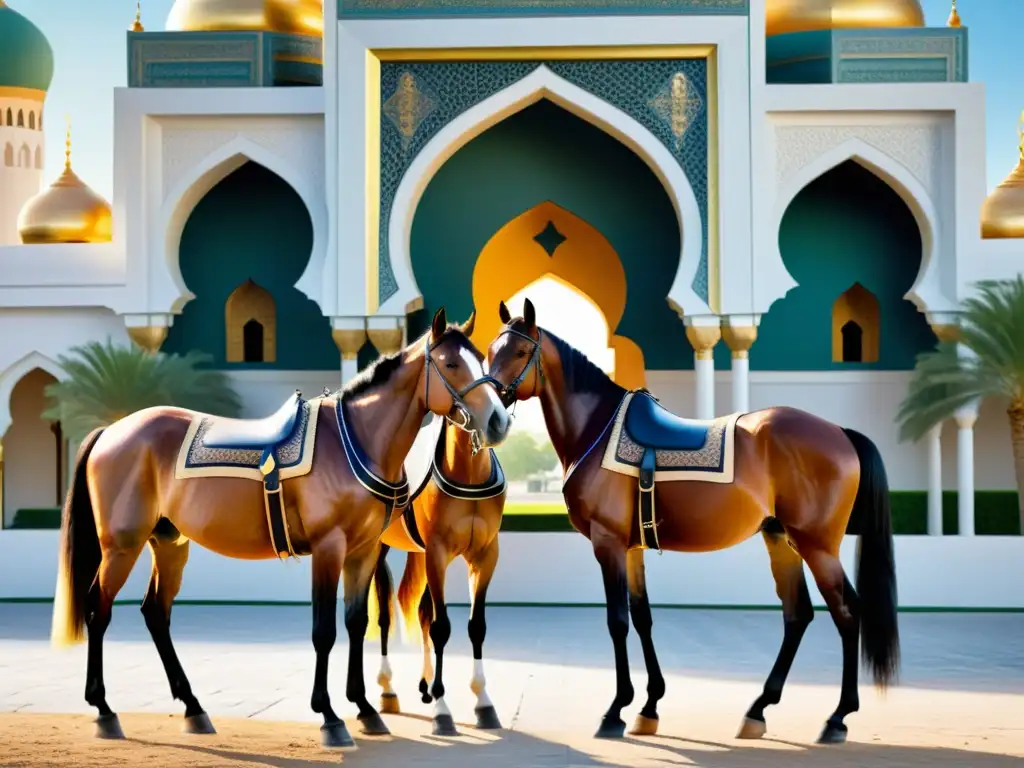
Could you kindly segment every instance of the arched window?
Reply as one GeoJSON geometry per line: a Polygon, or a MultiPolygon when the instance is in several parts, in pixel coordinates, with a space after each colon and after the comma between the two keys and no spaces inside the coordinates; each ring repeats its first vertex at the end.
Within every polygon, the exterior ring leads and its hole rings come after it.
{"type": "Polygon", "coordinates": [[[24,168],[32,168],[32,154],[27,144],[23,144],[19,151],[18,162],[18,166],[24,168]]]}
{"type": "Polygon", "coordinates": [[[25,125],[24,114],[24,110],[19,110],[17,120],[17,127],[24,127],[25,125]]]}
{"type": "Polygon", "coordinates": [[[272,295],[265,289],[248,279],[231,293],[225,305],[226,347],[226,362],[262,363],[272,363],[276,361],[276,306],[272,295]]]}
{"type": "Polygon", "coordinates": [[[855,283],[837,298],[832,309],[832,362],[847,363],[876,363],[879,358],[880,334],[880,314],[878,299],[860,283],[855,283]]]}
{"type": "Polygon", "coordinates": [[[38,146],[35,151],[35,169],[43,169],[43,155],[42,146],[38,146]]]}
{"type": "Polygon", "coordinates": [[[8,108],[6,112],[6,125],[10,126],[14,126],[13,114],[11,108],[8,108]]]}
{"type": "Polygon", "coordinates": [[[5,147],[4,154],[4,162],[5,166],[10,167],[14,167],[14,148],[11,143],[7,143],[5,147]]]}
{"type": "Polygon", "coordinates": [[[29,111],[28,126],[31,130],[35,130],[36,126],[35,112],[29,111]]]}

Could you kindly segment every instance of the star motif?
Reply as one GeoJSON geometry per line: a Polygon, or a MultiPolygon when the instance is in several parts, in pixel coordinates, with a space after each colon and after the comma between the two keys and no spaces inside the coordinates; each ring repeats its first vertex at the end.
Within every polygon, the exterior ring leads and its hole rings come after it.
{"type": "Polygon", "coordinates": [[[549,220],[546,226],[541,232],[534,236],[533,240],[536,242],[545,250],[549,257],[552,257],[559,246],[568,239],[562,233],[558,231],[553,222],[549,220]]]}
{"type": "Polygon", "coordinates": [[[437,109],[438,101],[431,93],[423,89],[413,74],[405,71],[399,78],[395,92],[382,106],[383,113],[399,132],[403,150],[408,150],[421,124],[437,109]]]}
{"type": "Polygon", "coordinates": [[[677,152],[681,149],[684,137],[689,127],[698,116],[703,106],[700,96],[692,87],[684,73],[676,72],[648,102],[649,106],[669,129],[675,141],[675,148],[677,152]]]}

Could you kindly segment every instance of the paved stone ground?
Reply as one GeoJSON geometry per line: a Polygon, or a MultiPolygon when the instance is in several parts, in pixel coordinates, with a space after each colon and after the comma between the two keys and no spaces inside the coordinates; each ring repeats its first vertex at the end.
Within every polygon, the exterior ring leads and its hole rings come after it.
{"type": "MultiPolygon", "coordinates": [[[[488,613],[488,639],[485,649],[489,690],[508,731],[486,735],[465,726],[462,739],[447,742],[430,737],[429,708],[415,694],[421,656],[418,650],[393,644],[394,683],[408,716],[387,718],[395,739],[361,739],[344,688],[347,648],[343,635],[333,653],[330,679],[334,703],[360,742],[360,750],[346,755],[345,761],[380,768],[417,765],[476,766],[678,766],[926,765],[971,766],[1024,765],[1024,614],[903,614],[900,619],[904,661],[901,686],[880,699],[865,682],[861,689],[862,711],[849,718],[851,744],[825,752],[809,747],[838,698],[840,643],[828,615],[819,612],[800,650],[782,705],[768,710],[771,740],[754,745],[732,739],[737,724],[772,665],[782,635],[779,612],[656,610],[655,638],[669,690],[661,708],[661,737],[610,745],[592,740],[592,733],[613,692],[612,658],[601,608],[492,608],[488,613]]],[[[0,765],[112,764],[239,765],[315,765],[339,762],[316,748],[316,716],[308,709],[313,665],[309,607],[176,607],[172,627],[178,652],[195,691],[221,731],[202,747],[177,733],[181,707],[170,698],[165,677],[136,606],[117,606],[108,639],[105,661],[108,700],[120,714],[134,752],[117,753],[128,746],[93,743],[87,718],[39,713],[91,714],[83,699],[85,648],[56,652],[48,647],[49,605],[0,605],[0,714],[0,741],[22,748],[0,758],[0,765]],[[267,741],[271,732],[283,734],[276,747],[267,741]]],[[[459,723],[471,723],[474,699],[467,686],[471,668],[465,608],[453,608],[454,635],[444,667],[450,705],[459,723]]],[[[626,720],[640,708],[646,681],[638,642],[630,635],[636,699],[626,720]]],[[[377,642],[367,644],[366,675],[371,700],[376,700],[377,642]]]]}

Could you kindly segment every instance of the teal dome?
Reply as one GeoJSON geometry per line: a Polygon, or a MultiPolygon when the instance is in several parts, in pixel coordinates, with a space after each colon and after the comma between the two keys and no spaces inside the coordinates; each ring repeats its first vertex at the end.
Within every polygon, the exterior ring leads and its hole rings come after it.
{"type": "Polygon", "coordinates": [[[6,5],[4,0],[0,0],[0,87],[11,87],[47,91],[51,83],[54,71],[54,60],[53,51],[45,35],[29,20],[6,5]]]}

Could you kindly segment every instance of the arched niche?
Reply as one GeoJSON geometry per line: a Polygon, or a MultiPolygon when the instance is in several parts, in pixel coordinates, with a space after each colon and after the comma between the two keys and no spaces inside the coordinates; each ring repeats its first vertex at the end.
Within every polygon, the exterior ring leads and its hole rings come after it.
{"type": "Polygon", "coordinates": [[[850,288],[842,293],[835,301],[832,308],[832,359],[834,363],[876,363],[879,359],[879,352],[881,333],[879,304],[877,298],[860,283],[855,283],[850,288]]]}
{"type": "MultiPolygon", "coordinates": [[[[331,335],[330,323],[321,313],[318,305],[294,287],[310,261],[314,235],[311,216],[302,198],[282,177],[258,163],[246,162],[218,182],[196,203],[182,229],[178,256],[182,279],[196,298],[186,304],[170,329],[161,350],[182,353],[194,348],[212,355],[214,367],[266,367],[290,370],[337,370],[341,361],[331,335]],[[229,360],[227,353],[230,348],[226,312],[229,296],[248,280],[270,294],[275,310],[274,359],[258,363],[229,360]]],[[[264,324],[264,343],[271,337],[264,324]]]]}
{"type": "Polygon", "coordinates": [[[272,294],[248,278],[232,292],[225,303],[226,360],[230,363],[272,363],[276,361],[277,319],[276,307],[272,294]]]}
{"type": "Polygon", "coordinates": [[[59,424],[43,420],[41,416],[48,406],[46,387],[58,381],[51,373],[35,366],[20,377],[10,391],[9,405],[11,421],[3,436],[2,473],[0,484],[2,488],[4,526],[9,526],[20,509],[47,509],[62,506],[67,463],[67,441],[59,424]]]}
{"type": "MultiPolygon", "coordinates": [[[[885,180],[859,163],[849,159],[820,175],[795,195],[782,218],[778,235],[784,265],[797,284],[762,317],[757,340],[750,352],[751,368],[762,370],[840,370],[845,364],[835,360],[836,345],[832,310],[837,298],[857,283],[875,298],[877,305],[877,358],[860,364],[868,369],[912,370],[918,353],[934,346],[934,336],[924,315],[906,297],[922,269],[922,232],[917,218],[901,197],[885,180]]],[[[866,351],[870,334],[863,328],[866,351]]]]}
{"type": "MultiPolygon", "coordinates": [[[[415,280],[423,296],[425,317],[443,303],[452,317],[466,317],[474,307],[474,274],[484,249],[499,230],[544,203],[565,212],[599,232],[623,270],[630,290],[614,332],[637,343],[648,368],[691,369],[693,359],[682,322],[665,300],[679,269],[681,234],[675,207],[658,177],[644,160],[613,136],[549,100],[543,99],[506,117],[461,147],[436,171],[419,200],[411,228],[410,251],[415,280]]],[[[481,320],[487,322],[498,314],[496,302],[493,307],[475,305],[481,320]]],[[[500,295],[502,299],[541,274],[535,271],[518,286],[500,295]]],[[[526,251],[506,256],[527,258],[526,251]]],[[[420,324],[412,319],[409,335],[420,324]]],[[[504,269],[517,270],[509,260],[504,269]]]]}
{"type": "Polygon", "coordinates": [[[5,147],[4,152],[4,165],[7,167],[13,167],[15,163],[15,154],[13,145],[8,142],[5,147]]]}

